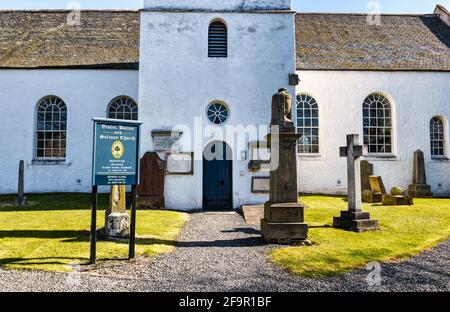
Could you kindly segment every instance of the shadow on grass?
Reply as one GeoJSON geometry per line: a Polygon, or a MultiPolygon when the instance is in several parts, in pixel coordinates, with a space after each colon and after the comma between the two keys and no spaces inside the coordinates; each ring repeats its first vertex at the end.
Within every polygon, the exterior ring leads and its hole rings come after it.
{"type": "Polygon", "coordinates": [[[12,265],[16,264],[17,265],[25,266],[40,265],[65,265],[69,266],[68,260],[78,261],[82,261],[84,262],[88,261],[88,258],[74,257],[39,257],[35,258],[6,258],[0,259],[0,266],[12,265]],[[60,259],[61,261],[56,261],[60,259]],[[67,260],[63,262],[62,260],[67,260]],[[54,261],[47,261],[52,260],[54,261]]]}
{"type": "Polygon", "coordinates": [[[65,231],[53,230],[10,230],[4,231],[0,231],[0,239],[3,238],[47,238],[51,239],[66,238],[81,241],[89,241],[89,232],[87,231],[63,230],[65,231]]]}
{"type": "MultiPolygon", "coordinates": [[[[10,231],[0,231],[0,238],[31,238],[54,239],[67,238],[61,242],[90,242],[90,231],[83,231],[67,230],[63,231],[53,230],[12,230],[10,231]]],[[[173,240],[167,240],[152,238],[142,238],[136,237],[136,244],[141,245],[164,245],[175,246],[177,241],[173,240]]],[[[98,236],[98,242],[110,242],[120,244],[124,244],[129,245],[129,239],[117,240],[107,240],[98,236]]]]}
{"type": "Polygon", "coordinates": [[[334,229],[333,226],[326,224],[328,225],[326,225],[308,226],[309,229],[334,229]]]}
{"type": "MultiPolygon", "coordinates": [[[[19,212],[42,211],[73,210],[89,210],[91,206],[90,198],[91,194],[81,193],[54,193],[48,194],[42,193],[44,194],[27,194],[27,200],[32,204],[20,207],[13,205],[15,199],[15,195],[0,195],[0,212],[19,212]]],[[[109,202],[109,194],[98,194],[98,206],[99,210],[105,210],[109,202]]]]}

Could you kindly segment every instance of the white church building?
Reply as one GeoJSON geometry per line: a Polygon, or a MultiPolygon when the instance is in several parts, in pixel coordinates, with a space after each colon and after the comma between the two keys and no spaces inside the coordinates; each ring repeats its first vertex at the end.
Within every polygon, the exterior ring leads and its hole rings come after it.
{"type": "Polygon", "coordinates": [[[373,164],[374,174],[381,176],[387,188],[397,186],[405,188],[412,182],[414,150],[422,150],[425,155],[428,182],[436,196],[450,197],[449,121],[450,115],[450,13],[439,5],[433,14],[415,15],[382,15],[375,23],[362,14],[308,14],[291,11],[291,0],[146,0],[141,11],[0,11],[0,88],[2,97],[0,121],[0,194],[16,193],[19,160],[25,160],[25,191],[29,193],[54,192],[89,192],[91,188],[92,140],[92,117],[142,120],[141,153],[158,151],[163,159],[169,157],[157,145],[157,134],[174,132],[180,135],[176,151],[194,158],[191,172],[165,176],[165,202],[167,208],[181,210],[206,209],[205,197],[214,196],[232,209],[247,204],[260,204],[269,199],[265,189],[268,173],[255,166],[265,150],[256,143],[264,140],[271,117],[271,97],[280,88],[287,88],[296,100],[293,113],[300,138],[298,145],[299,193],[346,194],[346,160],[339,157],[339,147],[346,144],[346,134],[359,134],[367,152],[363,158],[373,164]],[[211,166],[203,156],[203,151],[219,140],[234,155],[231,161],[219,166],[211,166]],[[256,135],[240,135],[257,128],[256,135]],[[237,135],[229,135],[229,129],[234,129],[237,135]]]}

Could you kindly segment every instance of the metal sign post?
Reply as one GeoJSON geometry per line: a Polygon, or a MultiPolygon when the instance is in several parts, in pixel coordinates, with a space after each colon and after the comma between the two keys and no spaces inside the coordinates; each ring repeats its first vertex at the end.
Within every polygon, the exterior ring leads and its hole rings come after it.
{"type": "Polygon", "coordinates": [[[131,217],[130,234],[129,257],[132,260],[135,256],[136,206],[137,186],[139,182],[139,156],[140,126],[142,122],[134,121],[118,120],[98,118],[94,118],[93,144],[92,187],[92,191],[91,204],[92,208],[91,221],[91,235],[90,264],[96,264],[96,228],[97,200],[98,186],[125,185],[132,185],[132,198],[131,217]]]}

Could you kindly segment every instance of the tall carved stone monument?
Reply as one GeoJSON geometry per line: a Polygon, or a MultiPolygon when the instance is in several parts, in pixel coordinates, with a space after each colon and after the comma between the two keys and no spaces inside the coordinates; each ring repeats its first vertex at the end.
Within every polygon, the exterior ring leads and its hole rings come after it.
{"type": "Polygon", "coordinates": [[[335,217],[333,224],[334,227],[357,232],[361,232],[379,229],[378,221],[370,219],[370,213],[366,212],[362,212],[361,189],[360,157],[363,156],[363,149],[362,145],[359,145],[359,135],[355,134],[347,135],[347,146],[340,148],[340,157],[347,157],[347,169],[348,191],[348,211],[342,211],[340,217],[335,217]]]}
{"type": "Polygon", "coordinates": [[[425,167],[424,154],[421,150],[417,150],[414,154],[413,180],[413,184],[409,185],[408,191],[409,195],[415,198],[429,198],[434,196],[431,190],[431,186],[427,184],[426,170],[425,167]]]}
{"type": "Polygon", "coordinates": [[[281,89],[273,96],[272,103],[272,110],[271,133],[266,137],[271,146],[271,161],[279,164],[270,171],[270,200],[265,204],[264,213],[264,218],[261,222],[261,229],[263,237],[268,243],[304,243],[308,244],[308,226],[304,221],[304,208],[298,199],[297,160],[297,142],[299,137],[296,133],[294,124],[292,121],[292,98],[286,89],[281,89]]]}

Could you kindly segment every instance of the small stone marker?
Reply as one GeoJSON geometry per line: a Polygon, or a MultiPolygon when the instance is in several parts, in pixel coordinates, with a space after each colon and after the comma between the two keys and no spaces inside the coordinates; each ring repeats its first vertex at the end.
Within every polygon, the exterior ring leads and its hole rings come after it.
{"type": "Polygon", "coordinates": [[[126,185],[115,185],[111,187],[110,202],[109,208],[106,213],[105,227],[106,231],[106,238],[129,238],[130,222],[130,218],[126,210],[126,185]]]}
{"type": "Polygon", "coordinates": [[[370,176],[369,178],[370,190],[367,190],[363,191],[363,202],[372,203],[381,203],[383,199],[383,196],[387,194],[384,184],[381,177],[379,176],[370,176]]]}
{"type": "Polygon", "coordinates": [[[348,197],[348,211],[342,211],[340,217],[335,217],[333,224],[334,227],[357,232],[361,232],[379,229],[378,221],[370,219],[370,213],[362,212],[361,192],[360,157],[363,156],[363,147],[359,143],[359,135],[355,134],[347,135],[347,146],[340,148],[340,156],[347,158],[348,197]]]}
{"type": "Polygon", "coordinates": [[[383,206],[407,206],[413,205],[413,198],[410,196],[400,188],[398,187],[393,187],[391,190],[390,194],[385,194],[382,199],[383,201],[383,206]]]}
{"type": "Polygon", "coordinates": [[[417,150],[414,154],[413,180],[413,184],[410,185],[408,189],[409,195],[415,198],[430,198],[434,196],[431,190],[431,186],[427,184],[426,171],[425,167],[424,154],[421,150],[417,150]]]}
{"type": "Polygon", "coordinates": [[[379,193],[383,195],[384,195],[387,193],[382,178],[379,176],[370,176],[369,179],[371,190],[375,193],[379,193]]]}
{"type": "Polygon", "coordinates": [[[24,162],[22,159],[19,163],[18,185],[18,194],[16,200],[16,205],[18,206],[22,206],[26,205],[26,198],[24,195],[24,162]]]}

